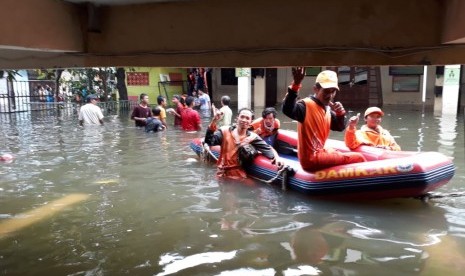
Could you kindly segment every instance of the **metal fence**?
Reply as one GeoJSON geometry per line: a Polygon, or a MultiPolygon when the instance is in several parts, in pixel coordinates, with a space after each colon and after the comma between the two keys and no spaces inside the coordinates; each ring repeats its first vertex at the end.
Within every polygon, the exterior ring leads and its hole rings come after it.
{"type": "Polygon", "coordinates": [[[41,80],[37,81],[33,80],[27,81],[9,81],[5,79],[1,79],[0,92],[0,113],[22,112],[31,110],[30,102],[41,102],[39,103],[53,102],[53,94],[47,95],[43,94],[39,95],[37,88],[39,85],[44,87],[49,85],[51,91],[55,91],[55,81],[41,80]]]}
{"type": "MultiPolygon", "coordinates": [[[[55,85],[54,81],[16,81],[8,82],[4,79],[5,83],[4,89],[0,89],[0,113],[9,113],[52,110],[59,109],[65,112],[75,110],[83,104],[73,101],[64,95],[63,101],[56,101],[53,93],[45,95],[37,93],[37,86],[51,86],[52,92],[55,91],[55,85]]],[[[98,104],[104,112],[131,110],[138,103],[134,101],[108,101],[106,102],[99,102],[98,104]]]]}
{"type": "MultiPolygon", "coordinates": [[[[68,112],[71,113],[79,109],[84,103],[68,102],[30,102],[27,104],[31,107],[29,109],[23,111],[33,111],[38,112],[42,111],[57,110],[66,113],[68,112]]],[[[103,113],[113,113],[121,111],[128,111],[133,109],[138,103],[134,101],[130,101],[126,100],[127,101],[114,101],[100,102],[96,104],[101,108],[103,113]]]]}

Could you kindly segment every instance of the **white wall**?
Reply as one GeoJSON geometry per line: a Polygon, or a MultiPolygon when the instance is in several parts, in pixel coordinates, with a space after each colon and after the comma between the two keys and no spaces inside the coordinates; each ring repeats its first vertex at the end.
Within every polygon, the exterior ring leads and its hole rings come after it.
{"type": "MultiPolygon", "coordinates": [[[[418,92],[394,92],[393,87],[392,76],[389,75],[389,66],[382,66],[380,71],[381,71],[382,86],[383,98],[383,105],[422,105],[423,75],[420,78],[420,88],[418,92]]],[[[433,106],[435,101],[434,97],[435,76],[436,70],[436,66],[428,66],[427,69],[426,96],[425,105],[429,106],[433,106]]]]}
{"type": "MultiPolygon", "coordinates": [[[[278,68],[278,96],[277,100],[280,104],[284,97],[287,92],[288,86],[292,83],[293,79],[292,72],[292,67],[288,67],[284,68],[278,68]]],[[[302,88],[299,93],[302,98],[313,94],[313,86],[316,80],[316,76],[314,77],[306,76],[303,80],[302,84],[302,88]]],[[[325,71],[325,68],[321,69],[325,71]]]]}
{"type": "MultiPolygon", "coordinates": [[[[394,105],[415,106],[422,105],[423,76],[420,77],[420,88],[419,92],[394,92],[392,85],[392,76],[389,75],[389,66],[381,66],[381,82],[383,94],[383,105],[394,105]]],[[[237,104],[237,86],[221,86],[221,72],[220,68],[215,68],[212,73],[214,89],[214,102],[219,102],[222,95],[230,95],[233,106],[237,104]]],[[[281,103],[287,91],[287,88],[293,80],[291,67],[283,67],[277,69],[277,102],[281,103]]],[[[427,66],[427,84],[425,106],[434,106],[435,102],[435,98],[434,91],[436,66],[427,66]]],[[[301,97],[304,97],[313,94],[312,88],[315,81],[316,77],[305,77],[303,83],[303,87],[300,93],[301,97]]],[[[461,106],[465,105],[465,96],[461,98],[461,106]]],[[[324,66],[322,70],[326,69],[324,66]]]]}

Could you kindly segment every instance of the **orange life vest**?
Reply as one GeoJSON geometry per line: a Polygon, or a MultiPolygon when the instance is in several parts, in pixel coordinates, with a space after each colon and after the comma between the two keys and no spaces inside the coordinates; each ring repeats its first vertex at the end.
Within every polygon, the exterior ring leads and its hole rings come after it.
{"type": "Polygon", "coordinates": [[[280,128],[280,121],[277,119],[274,120],[274,124],[272,130],[270,130],[265,126],[264,119],[262,118],[258,118],[251,123],[251,127],[252,127],[254,132],[258,134],[259,136],[264,137],[266,137],[275,134],[276,132],[275,130],[280,128]],[[260,130],[257,132],[258,128],[260,130]]]}
{"type": "Polygon", "coordinates": [[[235,138],[230,127],[226,126],[220,128],[223,136],[223,140],[221,146],[221,150],[220,155],[217,162],[218,170],[217,175],[221,177],[228,177],[238,179],[245,178],[247,177],[246,173],[240,164],[238,156],[238,149],[241,144],[248,143],[252,141],[256,138],[256,134],[252,132],[249,132],[250,135],[243,137],[239,142],[238,139],[240,138],[235,138]]]}
{"type": "Polygon", "coordinates": [[[326,110],[309,97],[302,100],[305,104],[306,110],[304,122],[298,124],[298,154],[299,160],[303,168],[307,168],[312,167],[314,158],[316,153],[324,149],[325,143],[329,136],[331,121],[331,114],[329,110],[326,110]]]}
{"type": "Polygon", "coordinates": [[[400,151],[401,149],[389,132],[380,126],[378,126],[378,131],[372,129],[365,125],[363,125],[360,130],[352,130],[349,128],[346,129],[345,136],[345,142],[348,147],[353,150],[361,145],[377,146],[381,146],[386,147],[394,151],[400,151]]]}

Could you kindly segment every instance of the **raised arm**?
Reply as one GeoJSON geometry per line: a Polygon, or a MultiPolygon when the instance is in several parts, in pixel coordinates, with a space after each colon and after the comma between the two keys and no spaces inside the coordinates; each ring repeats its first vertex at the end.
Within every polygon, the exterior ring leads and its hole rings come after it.
{"type": "Polygon", "coordinates": [[[302,85],[301,83],[305,75],[305,67],[298,67],[296,68],[292,68],[293,77],[293,81],[289,87],[286,95],[283,101],[282,111],[285,115],[294,120],[301,122],[303,122],[305,118],[305,105],[302,101],[298,101],[298,93],[302,85]]]}
{"type": "Polygon", "coordinates": [[[221,145],[223,137],[223,135],[221,129],[217,129],[217,125],[216,124],[218,120],[220,115],[216,114],[213,118],[212,121],[208,127],[206,133],[204,140],[209,146],[220,145],[221,145]]]}

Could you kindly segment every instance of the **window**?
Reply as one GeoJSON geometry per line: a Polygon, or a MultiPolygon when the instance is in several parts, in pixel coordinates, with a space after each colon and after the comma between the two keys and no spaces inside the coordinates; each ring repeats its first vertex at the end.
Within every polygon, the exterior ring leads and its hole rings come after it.
{"type": "Polygon", "coordinates": [[[128,86],[148,86],[149,84],[149,73],[147,72],[128,72],[127,75],[127,82],[128,86]]]}
{"type": "Polygon", "coordinates": [[[169,79],[171,83],[170,84],[170,85],[177,86],[181,86],[183,85],[182,74],[180,73],[169,73],[169,79]]]}
{"type": "Polygon", "coordinates": [[[354,84],[362,85],[367,84],[368,76],[368,67],[354,67],[355,71],[354,74],[355,74],[352,81],[353,81],[353,85],[354,84]]]}
{"type": "Polygon", "coordinates": [[[422,67],[424,66],[389,66],[389,75],[423,75],[424,68],[422,67]]]}
{"type": "Polygon", "coordinates": [[[399,76],[392,76],[392,86],[393,92],[419,92],[420,90],[420,76],[418,75],[406,76],[408,75],[403,75],[399,76]]]}
{"type": "Polygon", "coordinates": [[[347,66],[340,66],[342,67],[338,67],[338,81],[339,85],[342,85],[349,84],[351,80],[351,67],[347,66]]]}

